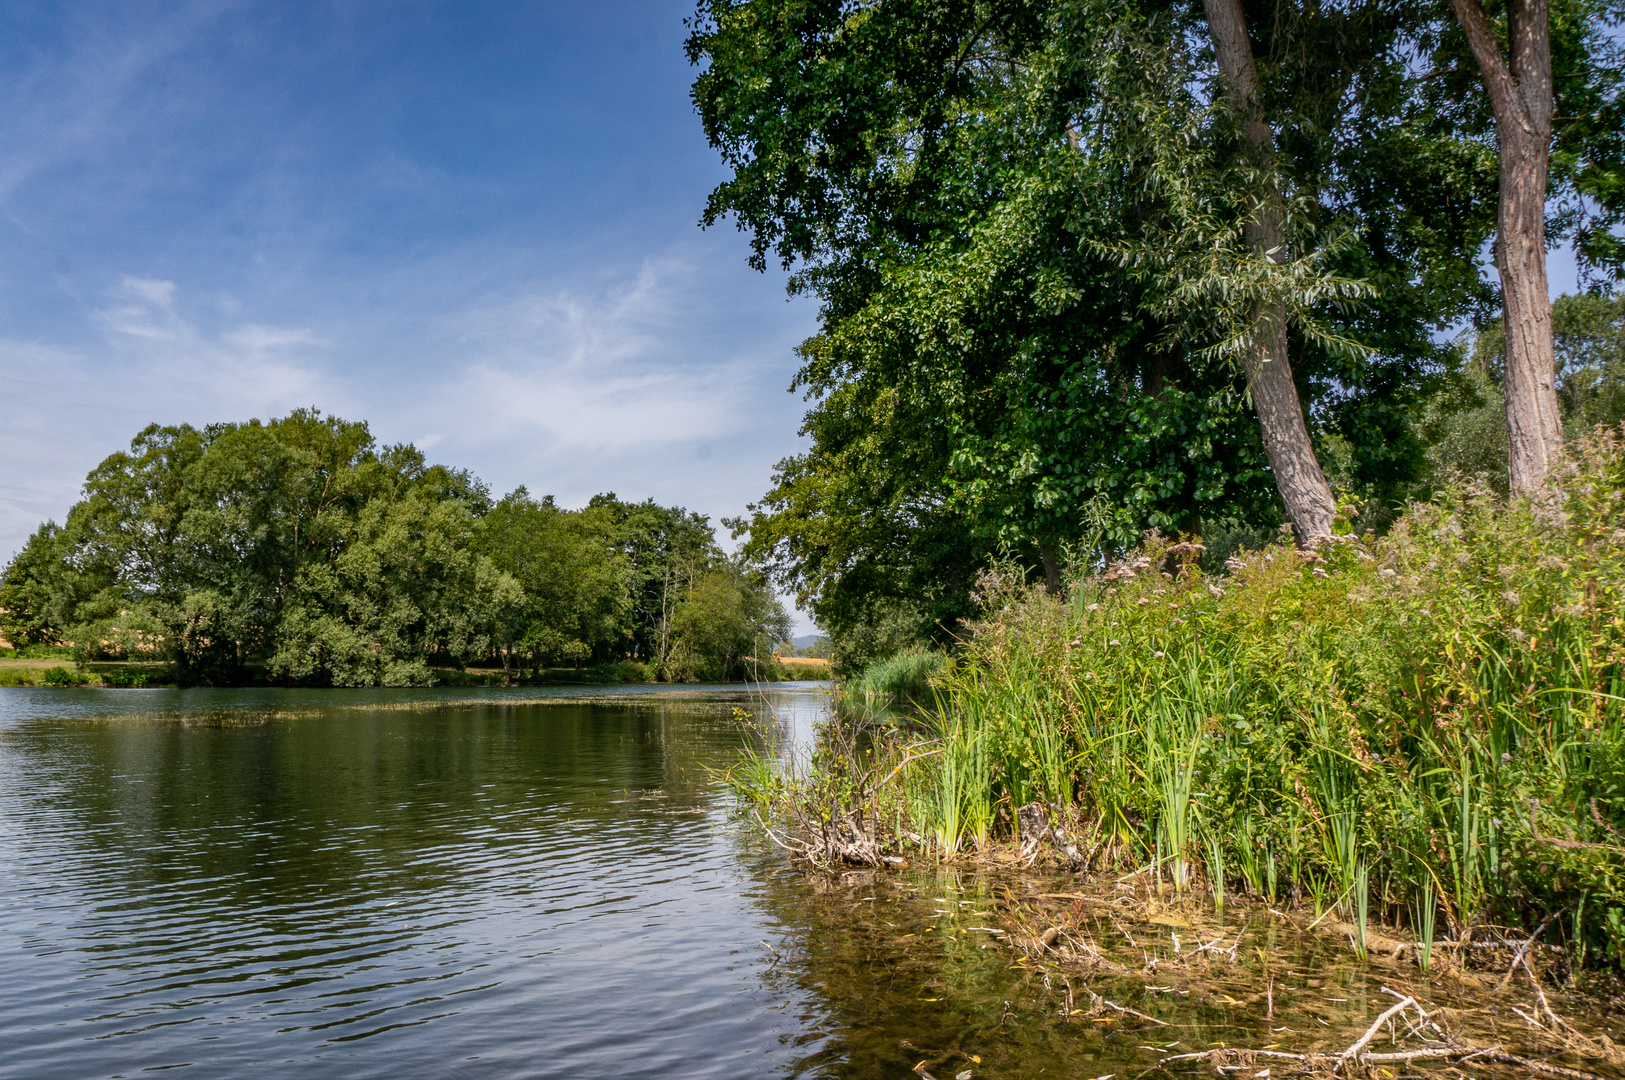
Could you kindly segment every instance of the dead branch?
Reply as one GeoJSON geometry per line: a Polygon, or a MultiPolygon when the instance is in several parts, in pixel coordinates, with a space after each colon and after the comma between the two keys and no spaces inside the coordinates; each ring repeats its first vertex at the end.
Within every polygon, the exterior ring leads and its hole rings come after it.
{"type": "Polygon", "coordinates": [[[1565,906],[1547,915],[1529,937],[1517,947],[1511,964],[1497,986],[1497,990],[1505,990],[1521,962],[1526,967],[1525,958],[1530,948],[1544,933],[1554,920],[1567,911],[1572,905],[1565,906]]]}
{"type": "MultiPolygon", "coordinates": [[[[1441,1028],[1413,997],[1382,987],[1381,992],[1400,1000],[1381,1014],[1357,1040],[1341,1053],[1295,1053],[1286,1051],[1239,1048],[1221,1048],[1160,1058],[1159,1064],[1206,1059],[1217,1067],[1232,1068],[1248,1065],[1261,1058],[1298,1063],[1300,1073],[1338,1072],[1349,1065],[1367,1066],[1439,1059],[1459,1065],[1470,1060],[1489,1060],[1517,1066],[1533,1072],[1569,1080],[1604,1080],[1597,1075],[1511,1054],[1500,1045],[1477,1046],[1458,1042],[1441,1028]],[[1413,1049],[1373,1052],[1365,1049],[1384,1025],[1412,1009],[1419,1018],[1409,1034],[1414,1035],[1425,1026],[1440,1036],[1441,1041],[1413,1049]]],[[[1546,1007],[1555,1024],[1562,1023],[1546,1007]]],[[[1571,1044],[1582,1040],[1577,1037],[1566,1040],[1571,1044]]]]}
{"type": "Polygon", "coordinates": [[[1117,1011],[1140,1018],[1162,1027],[1172,1026],[1161,1020],[1130,1008],[1124,1007],[1103,997],[1095,996],[1098,1002],[1117,1011]]]}
{"type": "Polygon", "coordinates": [[[1413,997],[1407,996],[1378,1016],[1378,1017],[1361,1037],[1340,1055],[1340,1062],[1346,1062],[1355,1057],[1379,1031],[1385,1023],[1398,1014],[1402,1014],[1407,1008],[1415,1006],[1421,1012],[1420,1007],[1413,997]]]}

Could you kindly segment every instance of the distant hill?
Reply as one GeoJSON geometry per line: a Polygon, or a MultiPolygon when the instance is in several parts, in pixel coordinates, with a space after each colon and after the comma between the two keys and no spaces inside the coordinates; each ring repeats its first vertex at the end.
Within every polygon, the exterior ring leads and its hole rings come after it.
{"type": "Polygon", "coordinates": [[[832,653],[831,644],[827,636],[815,633],[798,636],[779,646],[777,650],[781,656],[798,656],[828,660],[832,653]]]}

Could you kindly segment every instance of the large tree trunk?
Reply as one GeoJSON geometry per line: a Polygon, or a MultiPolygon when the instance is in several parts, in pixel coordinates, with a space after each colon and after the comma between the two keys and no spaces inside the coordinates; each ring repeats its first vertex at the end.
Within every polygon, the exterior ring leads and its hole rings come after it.
{"type": "Polygon", "coordinates": [[[1500,186],[1496,258],[1503,292],[1506,351],[1505,395],[1509,441],[1509,475],[1513,491],[1538,489],[1563,447],[1563,435],[1555,384],[1550,302],[1546,268],[1544,217],[1554,107],[1547,0],[1507,0],[1510,58],[1508,65],[1480,0],[1450,0],[1483,76],[1496,119],[1500,158],[1500,186]]]}
{"type": "MultiPolygon", "coordinates": [[[[1287,352],[1287,317],[1284,303],[1273,303],[1257,312],[1253,348],[1244,362],[1244,370],[1275,480],[1300,544],[1309,544],[1330,534],[1337,505],[1314,451],[1292,375],[1287,352]]],[[[1267,174],[1273,164],[1273,139],[1258,102],[1258,77],[1240,0],[1205,0],[1207,19],[1226,96],[1242,120],[1244,135],[1267,174]]],[[[1262,192],[1259,210],[1244,228],[1251,248],[1279,260],[1285,257],[1285,214],[1279,191],[1270,186],[1262,192]]]]}

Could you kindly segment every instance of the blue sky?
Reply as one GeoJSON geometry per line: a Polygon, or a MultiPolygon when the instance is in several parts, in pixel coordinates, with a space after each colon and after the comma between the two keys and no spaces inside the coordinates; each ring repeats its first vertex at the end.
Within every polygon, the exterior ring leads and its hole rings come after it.
{"type": "Polygon", "coordinates": [[[785,298],[782,277],[748,270],[746,240],[730,227],[697,228],[706,193],[725,175],[691,108],[682,42],[690,3],[365,2],[12,3],[0,7],[0,489],[0,560],[10,557],[42,519],[63,517],[87,471],[149,422],[240,420],[306,405],[369,422],[381,441],[416,441],[436,460],[471,468],[501,493],[521,484],[575,506],[601,490],[731,515],[765,491],[774,462],[797,449],[802,401],[785,391],[795,366],[792,346],[813,330],[813,305],[785,298]]]}
{"type": "MultiPolygon", "coordinates": [[[[814,329],[813,305],[785,299],[782,276],[749,271],[746,241],[730,227],[697,229],[706,193],[725,175],[688,102],[692,71],[681,53],[688,0],[617,0],[613,3],[378,0],[10,3],[0,6],[0,562],[10,557],[42,519],[63,517],[87,472],[150,421],[203,423],[277,415],[304,404],[370,423],[381,441],[414,441],[439,461],[471,468],[500,493],[522,484],[573,506],[606,489],[728,516],[765,491],[774,462],[795,451],[803,402],[787,392],[795,344],[814,329]]],[[[1552,264],[1553,292],[1574,287],[1573,261],[1559,253],[1552,264]]]]}

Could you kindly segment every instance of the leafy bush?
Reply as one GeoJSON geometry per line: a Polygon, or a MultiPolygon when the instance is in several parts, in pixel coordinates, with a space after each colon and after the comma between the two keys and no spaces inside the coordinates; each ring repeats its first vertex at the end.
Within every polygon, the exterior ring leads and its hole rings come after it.
{"type": "Polygon", "coordinates": [[[651,683],[656,681],[650,666],[642,662],[633,660],[623,660],[609,667],[612,681],[622,683],[651,683]]]}
{"type": "Polygon", "coordinates": [[[1558,927],[1594,957],[1625,958],[1625,533],[1625,440],[1605,431],[1582,440],[1538,497],[1506,503],[1486,487],[1456,486],[1403,514],[1386,537],[1344,538],[1312,552],[1277,546],[1232,556],[1222,576],[1202,573],[1199,546],[1150,536],[1143,548],[1055,600],[1011,573],[984,577],[980,596],[991,613],[942,677],[935,746],[899,745],[875,756],[902,773],[893,791],[897,844],[911,831],[945,855],[1009,826],[1009,809],[1043,801],[1082,827],[1080,847],[1096,867],[1153,865],[1186,888],[1203,865],[1263,897],[1291,896],[1356,917],[1362,906],[1425,925],[1441,913],[1453,933],[1488,922],[1530,925],[1563,911],[1558,927]]]}
{"type": "Polygon", "coordinates": [[[41,677],[44,686],[61,687],[80,686],[89,681],[87,677],[64,667],[54,667],[45,671],[41,677]]]}

